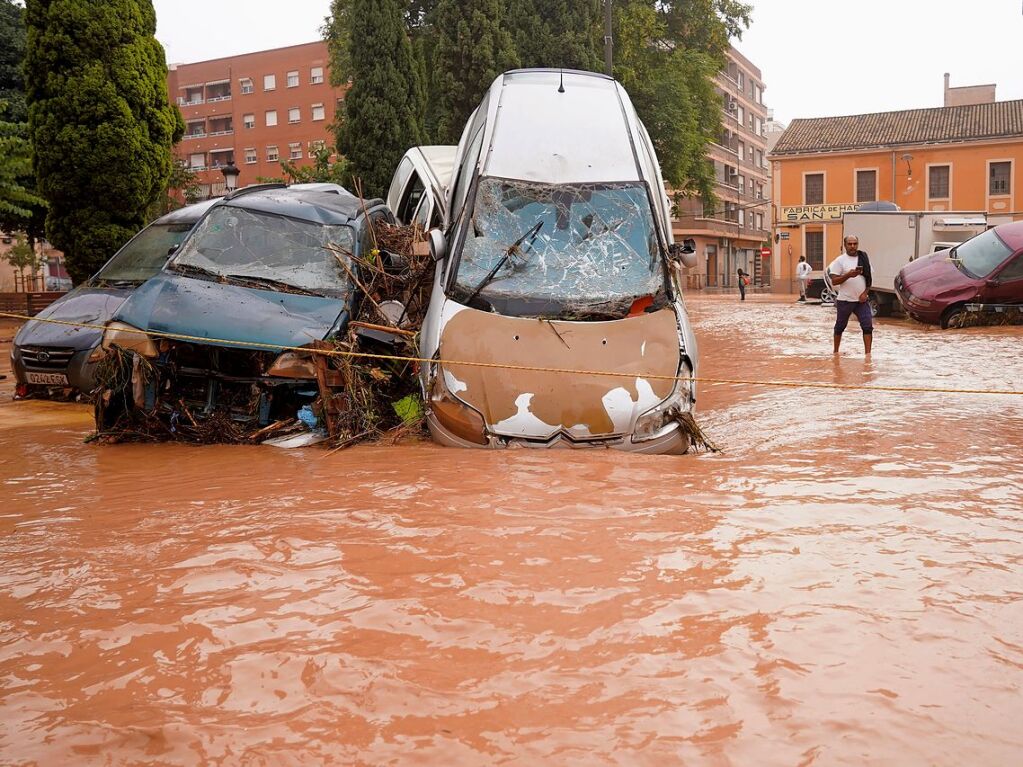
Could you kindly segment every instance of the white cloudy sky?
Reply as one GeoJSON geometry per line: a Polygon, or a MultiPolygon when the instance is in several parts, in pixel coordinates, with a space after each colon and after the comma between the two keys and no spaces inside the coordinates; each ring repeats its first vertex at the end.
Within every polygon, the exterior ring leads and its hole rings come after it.
{"type": "MultiPolygon", "coordinates": [[[[998,100],[1023,99],[1023,0],[844,0],[754,0],[753,24],[736,46],[762,70],[767,88],[764,99],[779,120],[935,106],[942,104],[943,73],[950,72],[952,86],[997,82],[998,100]]],[[[323,0],[153,0],[158,14],[158,37],[166,48],[168,62],[190,62],[316,40],[330,4],[323,0]]]]}

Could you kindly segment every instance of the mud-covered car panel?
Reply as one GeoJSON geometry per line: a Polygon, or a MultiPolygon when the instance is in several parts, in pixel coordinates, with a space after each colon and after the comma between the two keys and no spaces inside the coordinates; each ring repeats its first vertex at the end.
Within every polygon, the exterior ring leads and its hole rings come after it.
{"type": "Polygon", "coordinates": [[[508,317],[469,309],[460,310],[448,319],[441,333],[439,383],[434,381],[434,395],[446,391],[480,413],[489,432],[502,437],[547,440],[561,432],[576,440],[604,439],[631,433],[639,416],[669,398],[675,390],[680,356],[679,335],[676,314],[671,308],[612,322],[567,322],[508,317]],[[565,386],[565,374],[553,370],[590,370],[624,374],[620,376],[573,374],[571,386],[565,386]],[[496,368],[473,365],[444,365],[446,360],[502,365],[496,368]],[[516,370],[517,365],[532,369],[516,370]]]}

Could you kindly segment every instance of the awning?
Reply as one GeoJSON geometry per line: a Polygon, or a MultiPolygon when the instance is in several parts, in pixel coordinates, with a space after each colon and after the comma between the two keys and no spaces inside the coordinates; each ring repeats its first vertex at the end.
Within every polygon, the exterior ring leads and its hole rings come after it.
{"type": "Polygon", "coordinates": [[[220,79],[222,80],[209,81],[204,84],[207,86],[217,85],[224,84],[229,84],[231,79],[220,79]]]}

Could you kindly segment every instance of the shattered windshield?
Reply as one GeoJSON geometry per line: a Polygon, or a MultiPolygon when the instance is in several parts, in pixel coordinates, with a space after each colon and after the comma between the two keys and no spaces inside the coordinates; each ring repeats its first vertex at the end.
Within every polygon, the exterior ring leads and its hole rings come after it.
{"type": "Polygon", "coordinates": [[[989,230],[957,246],[954,252],[956,257],[968,273],[977,278],[985,278],[1011,254],[1011,249],[995,234],[994,230],[989,230]]]}
{"type": "Polygon", "coordinates": [[[564,313],[627,311],[634,298],[663,293],[665,280],[647,187],[639,183],[556,185],[488,178],[480,180],[474,208],[460,256],[454,294],[464,302],[479,298],[504,313],[514,314],[516,305],[537,307],[541,301],[558,307],[564,313]]]}
{"type": "Polygon", "coordinates": [[[177,223],[175,224],[154,224],[144,229],[124,246],[94,278],[95,282],[144,282],[161,270],[167,260],[169,248],[180,244],[191,230],[194,223],[177,223]]]}
{"type": "Polygon", "coordinates": [[[354,252],[354,236],[351,227],[323,225],[226,205],[214,208],[198,226],[194,235],[184,244],[173,262],[174,268],[189,267],[222,277],[264,283],[272,290],[275,283],[325,295],[343,297],[347,295],[351,285],[349,275],[326,245],[333,244],[349,255],[354,252]]]}

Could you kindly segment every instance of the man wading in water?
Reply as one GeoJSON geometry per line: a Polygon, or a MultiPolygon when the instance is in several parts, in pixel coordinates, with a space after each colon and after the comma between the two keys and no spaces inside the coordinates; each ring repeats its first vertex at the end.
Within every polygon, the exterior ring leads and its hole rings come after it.
{"type": "Polygon", "coordinates": [[[833,261],[828,268],[832,283],[837,289],[838,294],[836,299],[837,315],[834,331],[834,354],[838,354],[842,335],[852,314],[856,315],[863,334],[865,354],[869,356],[871,352],[873,327],[871,311],[868,301],[868,291],[872,283],[870,263],[866,253],[858,249],[858,240],[856,236],[848,235],[844,241],[845,252],[833,261]]]}

